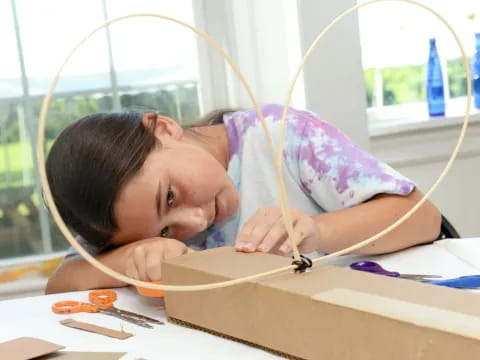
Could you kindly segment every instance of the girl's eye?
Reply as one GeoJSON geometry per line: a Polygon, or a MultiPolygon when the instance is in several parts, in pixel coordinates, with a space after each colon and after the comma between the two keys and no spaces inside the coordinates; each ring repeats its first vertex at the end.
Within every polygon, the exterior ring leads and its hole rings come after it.
{"type": "MultiPolygon", "coordinates": [[[[167,205],[170,208],[174,207],[175,197],[173,190],[169,186],[167,193],[166,199],[167,205]]],[[[160,237],[168,237],[169,235],[169,227],[167,226],[163,228],[160,233],[160,237]]]]}
{"type": "Polygon", "coordinates": [[[164,238],[168,237],[169,230],[168,226],[166,227],[165,227],[161,230],[160,235],[160,237],[164,237],[164,238]]]}
{"type": "Polygon", "coordinates": [[[166,200],[168,208],[169,207],[173,207],[175,198],[174,194],[171,188],[169,187],[167,194],[166,200]]]}

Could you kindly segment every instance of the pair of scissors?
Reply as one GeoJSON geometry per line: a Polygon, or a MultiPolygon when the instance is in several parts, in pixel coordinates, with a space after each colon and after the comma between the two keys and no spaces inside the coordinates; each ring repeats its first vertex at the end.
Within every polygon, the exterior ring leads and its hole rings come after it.
{"type": "Polygon", "coordinates": [[[355,270],[373,273],[375,274],[406,279],[421,281],[425,282],[441,278],[441,276],[435,275],[410,274],[402,274],[398,272],[390,271],[385,269],[377,263],[370,261],[361,261],[350,264],[350,268],[355,270]]]}
{"type": "Polygon", "coordinates": [[[116,293],[111,290],[94,290],[89,293],[89,299],[90,303],[85,303],[77,301],[62,301],[55,303],[52,307],[53,312],[59,314],[66,314],[82,312],[87,312],[94,313],[98,312],[104,314],[109,315],[145,328],[154,328],[150,323],[159,324],[164,324],[162,321],[139,314],[119,309],[113,306],[114,301],[117,299],[116,293]]]}
{"type": "Polygon", "coordinates": [[[111,290],[97,290],[89,292],[89,301],[92,303],[115,312],[118,314],[139,319],[145,321],[143,322],[158,324],[164,324],[162,321],[152,318],[136,313],[124,310],[119,309],[113,306],[114,301],[117,299],[116,293],[111,290]]]}
{"type": "Polygon", "coordinates": [[[480,288],[480,275],[468,275],[450,279],[438,280],[430,281],[426,282],[429,284],[449,287],[461,289],[475,289],[480,288]]]}

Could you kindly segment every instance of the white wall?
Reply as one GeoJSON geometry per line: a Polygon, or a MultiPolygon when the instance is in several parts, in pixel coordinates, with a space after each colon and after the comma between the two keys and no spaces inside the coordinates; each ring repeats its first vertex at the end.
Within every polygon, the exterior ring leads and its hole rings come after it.
{"type": "MultiPolygon", "coordinates": [[[[210,35],[222,46],[234,61],[245,78],[258,104],[283,103],[286,95],[290,79],[290,70],[288,61],[289,53],[287,46],[287,29],[284,9],[279,0],[245,1],[221,0],[193,0],[196,17],[196,26],[210,35]]],[[[238,77],[220,55],[207,43],[203,40],[199,40],[200,64],[202,76],[202,99],[205,109],[209,110],[222,107],[229,107],[252,108],[252,103],[238,77]]]]}
{"type": "MultiPolygon", "coordinates": [[[[374,155],[388,163],[417,183],[420,189],[424,192],[428,190],[444,168],[459,134],[460,129],[459,118],[451,122],[444,118],[439,124],[427,123],[423,128],[412,129],[389,135],[371,138],[371,150],[374,155]]],[[[458,157],[444,181],[432,195],[431,199],[456,228],[462,237],[480,237],[480,115],[475,115],[469,127],[458,157]]]]}
{"type": "MultiPolygon", "coordinates": [[[[446,216],[455,227],[462,237],[480,237],[480,192],[478,188],[480,184],[480,153],[475,156],[468,156],[458,159],[445,181],[433,195],[432,200],[446,216]]],[[[426,190],[433,182],[444,166],[444,161],[433,161],[425,164],[414,166],[400,167],[399,170],[406,175],[416,180],[422,189],[426,190]]]]}
{"type": "MultiPolygon", "coordinates": [[[[344,131],[359,144],[368,149],[369,144],[366,111],[366,101],[357,14],[355,13],[348,16],[334,27],[319,43],[308,59],[304,69],[305,95],[306,107],[319,114],[323,118],[331,122],[344,131]]],[[[349,7],[356,5],[357,0],[338,0],[332,1],[304,0],[298,2],[298,11],[300,30],[300,40],[303,56],[322,30],[334,19],[349,7]]]]}

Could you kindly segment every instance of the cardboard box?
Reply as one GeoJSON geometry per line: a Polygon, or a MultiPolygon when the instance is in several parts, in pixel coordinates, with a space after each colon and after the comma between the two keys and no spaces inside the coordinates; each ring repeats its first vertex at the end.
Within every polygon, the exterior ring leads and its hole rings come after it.
{"type": "MultiPolygon", "coordinates": [[[[455,360],[480,358],[480,299],[478,295],[459,290],[424,284],[415,281],[392,278],[356,271],[345,268],[317,264],[308,272],[299,274],[287,273],[256,281],[219,289],[191,292],[165,292],[167,316],[172,320],[275,351],[288,356],[308,359],[403,360],[410,359],[455,360]]],[[[262,253],[247,254],[235,252],[233,248],[224,247],[195,253],[169,260],[163,264],[163,279],[166,284],[189,285],[215,282],[233,279],[289,265],[291,260],[283,257],[262,253]]]]}

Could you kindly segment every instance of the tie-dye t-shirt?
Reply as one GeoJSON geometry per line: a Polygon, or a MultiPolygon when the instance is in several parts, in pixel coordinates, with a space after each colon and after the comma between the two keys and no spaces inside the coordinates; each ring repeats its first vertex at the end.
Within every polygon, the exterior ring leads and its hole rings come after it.
{"type": "MultiPolygon", "coordinates": [[[[282,170],[290,207],[297,208],[307,215],[311,215],[343,209],[359,204],[381,193],[408,195],[415,187],[414,183],[397,172],[387,165],[377,160],[353,142],[334,126],[311,112],[297,110],[290,108],[287,114],[284,144],[282,170]]],[[[204,232],[186,242],[195,249],[202,249],[235,244],[237,235],[243,224],[261,207],[279,206],[276,174],[264,130],[255,110],[251,110],[225,114],[223,120],[227,131],[230,147],[230,157],[228,172],[239,194],[240,207],[234,216],[214,225],[204,232]]],[[[266,105],[261,108],[275,146],[277,146],[280,132],[280,121],[283,109],[282,105],[266,105]]],[[[85,247],[92,253],[99,253],[90,246],[85,247]]]]}
{"type": "MultiPolygon", "coordinates": [[[[415,187],[414,183],[397,172],[387,165],[377,160],[353,142],[334,126],[311,112],[296,110],[290,107],[286,121],[282,169],[290,206],[298,209],[309,215],[338,210],[359,204],[381,193],[408,195],[415,187]]],[[[240,206],[234,217],[213,225],[207,232],[206,241],[197,243],[197,247],[208,248],[226,245],[234,245],[239,231],[244,223],[261,207],[279,206],[279,201],[275,171],[272,158],[263,128],[255,110],[224,114],[224,121],[230,144],[230,157],[228,172],[239,194],[240,206]]],[[[282,105],[267,105],[262,107],[262,112],[266,121],[275,146],[277,146],[280,132],[280,121],[283,109],[282,105]]]]}

